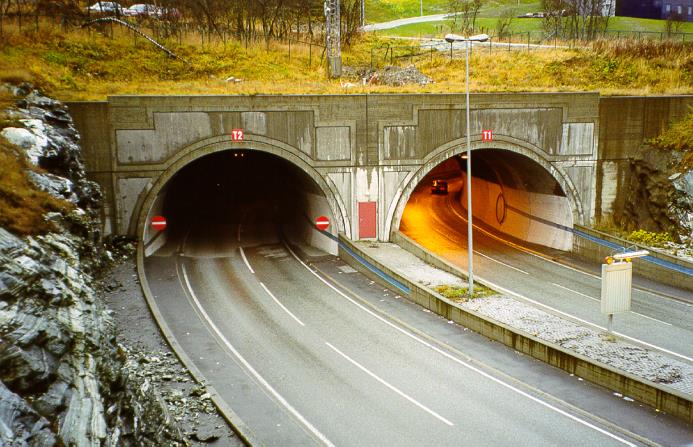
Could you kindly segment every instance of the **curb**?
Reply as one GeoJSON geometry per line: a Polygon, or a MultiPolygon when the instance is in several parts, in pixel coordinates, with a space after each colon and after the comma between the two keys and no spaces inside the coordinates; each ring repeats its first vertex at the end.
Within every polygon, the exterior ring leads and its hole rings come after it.
{"type": "MultiPolygon", "coordinates": [[[[340,233],[340,257],[346,262],[372,279],[386,286],[381,275],[368,268],[348,252],[353,252],[365,259],[383,273],[408,286],[411,292],[405,295],[410,300],[435,313],[464,326],[490,339],[494,340],[525,354],[608,389],[620,392],[654,408],[675,416],[689,422],[693,422],[693,398],[677,391],[663,386],[568,350],[563,347],[533,336],[525,332],[462,307],[428,288],[411,281],[374,259],[373,259],[340,233]],[[341,244],[345,245],[350,251],[341,249],[341,244]]],[[[459,270],[454,273],[460,275],[459,270]]]]}
{"type": "Polygon", "coordinates": [[[244,444],[248,446],[261,446],[263,445],[255,436],[252,431],[223,399],[218,393],[214,387],[208,384],[202,372],[198,369],[179,343],[162,316],[152,294],[148,284],[144,269],[144,250],[141,241],[137,245],[136,263],[138,276],[140,280],[140,284],[148,306],[156,323],[163,335],[165,339],[177,357],[199,384],[203,384],[210,395],[213,403],[223,417],[244,444]]]}

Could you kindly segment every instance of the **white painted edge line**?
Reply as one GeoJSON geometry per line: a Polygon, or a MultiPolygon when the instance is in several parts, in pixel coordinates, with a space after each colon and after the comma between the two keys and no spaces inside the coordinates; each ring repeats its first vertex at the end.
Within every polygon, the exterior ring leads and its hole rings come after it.
{"type": "Polygon", "coordinates": [[[598,299],[580,292],[574,290],[556,283],[551,283],[555,286],[570,292],[584,297],[594,301],[600,302],[600,299],[598,299]]]}
{"type": "Polygon", "coordinates": [[[351,298],[324,279],[302,261],[288,245],[286,246],[295,259],[299,262],[309,271],[321,281],[337,293],[364,311],[397,331],[440,354],[452,361],[479,374],[492,381],[543,406],[575,421],[580,424],[599,432],[624,444],[629,446],[636,447],[636,445],[608,431],[594,425],[523,391],[479,369],[448,353],[415,335],[398,326],[377,314],[351,298]]]}
{"type": "Polygon", "coordinates": [[[242,258],[244,262],[252,274],[256,274],[255,273],[253,269],[249,263],[245,255],[244,251],[242,247],[239,247],[239,250],[242,258]]]}
{"type": "MultiPolygon", "coordinates": [[[[542,260],[587,276],[600,280],[601,278],[597,275],[580,270],[576,268],[556,261],[547,256],[542,255],[512,242],[501,238],[486,230],[478,225],[472,224],[474,228],[490,237],[523,253],[533,256],[542,260]]],[[[459,214],[454,207],[450,207],[453,213],[466,222],[466,217],[459,214]]]]}
{"type": "MultiPolygon", "coordinates": [[[[580,318],[539,302],[526,297],[516,292],[512,291],[485,279],[478,277],[488,284],[491,288],[510,295],[533,304],[550,310],[555,313],[563,315],[572,320],[577,321],[589,326],[605,331],[608,330],[604,327],[580,318]]],[[[693,358],[672,351],[644,341],[619,332],[613,331],[614,334],[624,338],[660,351],[683,359],[689,362],[693,362],[693,358]]]]}
{"type": "Polygon", "coordinates": [[[510,265],[506,263],[491,257],[478,251],[474,250],[473,252],[478,255],[484,258],[486,258],[492,261],[500,264],[506,267],[517,271],[524,274],[529,275],[529,273],[525,271],[510,265]]]}
{"type": "Polygon", "coordinates": [[[640,312],[631,311],[631,313],[638,315],[647,319],[648,319],[664,324],[669,326],[673,326],[672,324],[646,315],[639,313],[640,312]]]}
{"type": "Polygon", "coordinates": [[[327,446],[335,447],[333,443],[308,421],[275,390],[249,363],[233,346],[213,322],[200,303],[195,294],[190,284],[185,266],[181,264],[184,280],[187,288],[198,310],[222,342],[254,377],[259,382],[265,387],[274,398],[278,401],[295,417],[315,436],[327,446]]]}
{"type": "Polygon", "coordinates": [[[306,325],[295,315],[278,300],[266,286],[264,283],[260,282],[260,284],[262,287],[271,298],[289,315],[302,326],[306,325]]]}
{"type": "Polygon", "coordinates": [[[325,342],[325,344],[344,358],[371,377],[402,397],[449,426],[454,426],[454,424],[434,411],[430,409],[416,400],[389,383],[372,372],[328,342],[325,342]]]}

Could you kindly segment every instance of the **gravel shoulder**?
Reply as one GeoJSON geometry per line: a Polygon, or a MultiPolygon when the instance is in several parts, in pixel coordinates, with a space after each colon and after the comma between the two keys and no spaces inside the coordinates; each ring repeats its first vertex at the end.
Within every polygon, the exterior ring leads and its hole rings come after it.
{"type": "Polygon", "coordinates": [[[112,312],[116,325],[118,343],[130,362],[137,362],[136,373],[148,382],[165,403],[172,416],[179,424],[190,446],[234,447],[243,445],[213,404],[203,384],[198,384],[181,363],[162,336],[147,305],[137,276],[134,255],[124,259],[116,266],[103,282],[103,298],[112,312]]]}

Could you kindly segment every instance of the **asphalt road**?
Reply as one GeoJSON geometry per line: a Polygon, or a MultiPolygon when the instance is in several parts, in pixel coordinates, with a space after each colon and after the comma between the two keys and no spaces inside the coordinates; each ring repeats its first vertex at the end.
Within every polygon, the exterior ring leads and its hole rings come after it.
{"type": "MultiPolygon", "coordinates": [[[[473,259],[475,276],[482,278],[495,285],[498,290],[509,289],[529,301],[582,322],[603,327],[607,325],[607,317],[600,312],[600,296],[601,280],[598,274],[599,265],[590,266],[568,253],[533,247],[534,252],[525,251],[507,243],[476,226],[473,237],[474,255],[473,259]],[[535,250],[544,252],[540,257],[535,250]]],[[[634,288],[632,295],[632,311],[614,316],[614,332],[652,348],[657,348],[682,360],[693,361],[693,295],[687,291],[649,282],[639,281],[649,287],[650,291],[634,288]]],[[[431,195],[427,185],[421,187],[412,195],[402,217],[401,231],[424,246],[464,269],[467,270],[467,236],[466,211],[460,206],[458,197],[462,180],[449,181],[449,195],[431,195]]]]}
{"type": "Polygon", "coordinates": [[[359,277],[338,259],[316,253],[312,260],[338,277],[341,271],[353,293],[333,284],[318,273],[278,239],[271,217],[258,214],[228,225],[195,224],[181,239],[174,239],[155,256],[146,260],[147,278],[160,310],[182,348],[223,398],[266,445],[398,445],[532,445],[640,445],[632,430],[645,437],[685,442],[690,428],[612,397],[610,393],[571,379],[565,374],[499,346],[406,303],[395,294],[359,277]],[[401,313],[399,319],[416,321],[425,333],[444,334],[456,346],[453,350],[406,328],[370,307],[383,305],[401,313]],[[548,383],[574,403],[544,394],[548,383]],[[485,357],[492,360],[501,370],[483,363],[485,357]],[[509,367],[515,377],[508,377],[501,369],[509,367]],[[520,375],[537,384],[528,384],[516,378],[520,375]],[[598,414],[611,415],[606,423],[598,414]],[[610,414],[616,408],[620,416],[610,414]]]}

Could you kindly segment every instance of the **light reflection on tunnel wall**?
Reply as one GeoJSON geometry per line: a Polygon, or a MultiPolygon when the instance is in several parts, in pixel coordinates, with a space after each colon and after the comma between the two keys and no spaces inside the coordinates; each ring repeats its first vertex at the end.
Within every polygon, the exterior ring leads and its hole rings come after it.
{"type": "Polygon", "coordinates": [[[277,156],[265,152],[246,150],[229,150],[208,155],[191,162],[172,177],[164,191],[162,210],[169,223],[169,235],[178,236],[189,231],[211,232],[210,228],[222,226],[235,229],[242,220],[244,225],[252,225],[254,231],[277,235],[282,233],[290,240],[305,238],[306,217],[314,207],[320,208],[325,196],[309,175],[293,164],[277,156]]]}
{"type": "MultiPolygon", "coordinates": [[[[503,237],[564,250],[572,250],[572,234],[569,230],[573,225],[572,211],[568,200],[558,181],[540,165],[529,158],[506,150],[485,149],[472,151],[472,208],[476,224],[503,237]]],[[[449,180],[452,187],[447,203],[458,209],[457,215],[466,216],[466,160],[463,154],[451,158],[435,167],[417,187],[417,192],[430,191],[432,179],[441,178],[449,180]]],[[[433,210],[429,210],[428,215],[432,216],[433,210]]],[[[407,215],[408,204],[404,213],[407,215]]]]}

